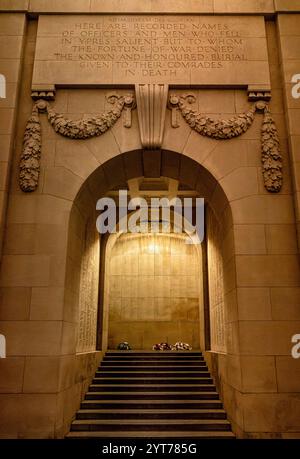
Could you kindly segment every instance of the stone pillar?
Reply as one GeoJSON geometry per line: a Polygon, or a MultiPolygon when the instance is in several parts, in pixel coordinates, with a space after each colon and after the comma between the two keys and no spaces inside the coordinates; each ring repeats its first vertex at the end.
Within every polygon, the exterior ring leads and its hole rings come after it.
{"type": "Polygon", "coordinates": [[[278,14],[278,30],[280,49],[280,55],[286,113],[286,119],[288,131],[288,136],[290,152],[291,169],[292,179],[293,179],[295,208],[298,234],[298,245],[300,249],[300,90],[297,90],[296,83],[300,81],[300,31],[299,27],[300,19],[300,7],[299,13],[289,14],[278,14]]]}
{"type": "Polygon", "coordinates": [[[11,13],[3,13],[0,17],[0,71],[2,87],[2,93],[0,99],[0,255],[1,257],[3,235],[6,215],[7,199],[7,195],[9,183],[9,175],[11,163],[12,150],[14,145],[16,116],[18,104],[18,98],[20,83],[24,42],[25,27],[26,23],[25,14],[11,13]]]}

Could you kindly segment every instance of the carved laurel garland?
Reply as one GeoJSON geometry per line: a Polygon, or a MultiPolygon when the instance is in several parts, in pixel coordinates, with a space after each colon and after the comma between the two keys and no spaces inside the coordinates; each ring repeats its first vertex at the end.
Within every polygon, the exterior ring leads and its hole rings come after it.
{"type": "Polygon", "coordinates": [[[56,113],[49,105],[47,111],[48,115],[48,120],[56,132],[66,137],[73,139],[86,139],[92,137],[99,136],[106,132],[109,128],[113,126],[117,120],[121,115],[125,102],[123,97],[118,98],[114,96],[114,99],[108,101],[114,104],[114,108],[111,110],[103,114],[74,121],[67,118],[64,115],[56,113]]]}
{"type": "Polygon", "coordinates": [[[220,119],[216,120],[201,114],[189,106],[196,101],[196,97],[190,94],[185,95],[171,95],[169,99],[169,107],[172,111],[172,125],[174,128],[178,127],[177,112],[179,110],[181,114],[190,127],[201,135],[213,138],[218,140],[229,139],[240,136],[250,128],[253,122],[256,112],[264,113],[261,135],[262,149],[262,164],[264,184],[267,191],[275,193],[281,190],[283,178],[282,169],[282,160],[277,129],[274,120],[271,115],[267,102],[261,100],[254,103],[248,111],[226,120],[220,119]]]}
{"type": "MultiPolygon", "coordinates": [[[[283,178],[282,169],[282,156],[280,152],[280,147],[277,129],[273,118],[270,112],[269,106],[266,103],[264,107],[264,115],[261,132],[262,150],[262,156],[263,176],[266,189],[271,192],[279,192],[282,187],[283,178]]],[[[256,103],[258,110],[262,109],[258,105],[263,103],[256,103]]]]}
{"type": "MultiPolygon", "coordinates": [[[[20,175],[19,179],[21,189],[26,192],[31,192],[37,189],[40,171],[41,143],[41,129],[39,117],[39,112],[46,112],[50,123],[56,132],[63,136],[73,139],[86,139],[103,134],[114,125],[124,109],[124,127],[131,127],[131,110],[136,107],[133,95],[121,96],[112,93],[106,100],[113,105],[112,109],[102,114],[77,120],[70,120],[63,115],[56,113],[46,100],[40,99],[36,101],[33,107],[31,116],[27,123],[24,136],[23,149],[20,162],[20,175]]],[[[250,128],[257,112],[264,114],[261,133],[262,153],[262,167],[264,183],[267,191],[275,193],[281,191],[283,178],[282,169],[282,159],[276,126],[267,102],[263,100],[257,100],[247,112],[226,120],[220,119],[215,119],[202,115],[192,108],[191,104],[195,102],[195,96],[188,94],[186,95],[171,95],[169,99],[169,107],[172,111],[172,127],[178,127],[177,112],[180,111],[183,117],[190,127],[200,134],[217,140],[228,139],[240,136],[250,128]]]]}
{"type": "Polygon", "coordinates": [[[32,114],[27,123],[24,135],[23,148],[20,163],[20,170],[19,181],[21,189],[27,192],[34,191],[36,188],[38,183],[40,171],[41,143],[41,129],[39,117],[39,110],[37,104],[33,105],[32,114]]]}
{"type": "Polygon", "coordinates": [[[36,102],[33,107],[31,116],[27,123],[24,136],[23,147],[20,163],[20,173],[19,178],[20,188],[25,192],[30,192],[35,191],[38,185],[40,170],[41,144],[41,129],[39,117],[39,112],[46,112],[50,123],[56,132],[61,135],[73,139],[86,139],[104,134],[108,130],[113,126],[120,117],[123,110],[125,107],[125,127],[131,127],[131,120],[130,111],[134,108],[135,104],[133,95],[121,96],[113,95],[107,96],[107,101],[113,105],[112,109],[102,114],[77,120],[70,120],[63,115],[57,113],[51,107],[47,101],[41,99],[36,102]]]}
{"type": "Polygon", "coordinates": [[[177,96],[171,95],[169,102],[171,108],[179,108],[182,115],[185,120],[189,125],[193,129],[203,136],[211,137],[217,139],[228,139],[239,136],[248,130],[253,122],[256,109],[253,106],[248,112],[226,120],[215,120],[207,116],[202,115],[192,108],[188,106],[196,101],[195,96],[188,94],[187,95],[177,96]]]}

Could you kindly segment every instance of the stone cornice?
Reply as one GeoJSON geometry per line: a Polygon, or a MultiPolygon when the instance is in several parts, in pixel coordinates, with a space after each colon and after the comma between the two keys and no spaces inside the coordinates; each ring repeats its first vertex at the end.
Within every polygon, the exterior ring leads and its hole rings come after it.
{"type": "Polygon", "coordinates": [[[142,2],[135,0],[128,0],[122,3],[115,0],[83,0],[79,3],[68,0],[56,0],[49,2],[41,0],[1,0],[0,12],[27,12],[30,14],[36,14],[55,13],[59,14],[110,13],[121,13],[128,14],[132,13],[173,14],[241,14],[253,14],[270,15],[278,13],[300,13],[300,0],[266,0],[262,1],[254,0],[190,0],[177,4],[172,0],[145,0],[142,2]]]}

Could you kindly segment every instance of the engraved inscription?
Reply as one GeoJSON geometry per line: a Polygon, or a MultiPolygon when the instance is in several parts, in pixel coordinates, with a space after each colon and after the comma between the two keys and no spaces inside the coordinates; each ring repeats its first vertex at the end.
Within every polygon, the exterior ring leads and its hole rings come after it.
{"type": "Polygon", "coordinates": [[[113,16],[101,18],[97,22],[81,21],[76,21],[72,27],[61,32],[60,41],[60,51],[53,53],[56,61],[78,61],[78,68],[84,68],[101,71],[109,68],[113,64],[114,70],[125,77],[135,77],[141,75],[145,77],[176,77],[180,73],[189,71],[193,69],[222,69],[229,61],[246,61],[245,39],[241,36],[241,32],[229,24],[219,23],[217,18],[209,21],[203,17],[183,17],[179,18],[155,16],[136,17],[113,16]]]}
{"type": "Polygon", "coordinates": [[[269,86],[270,80],[264,17],[185,15],[144,15],[100,15],[40,16],[37,38],[33,79],[33,86],[80,84],[115,85],[139,84],[200,85],[256,85],[269,86]]]}

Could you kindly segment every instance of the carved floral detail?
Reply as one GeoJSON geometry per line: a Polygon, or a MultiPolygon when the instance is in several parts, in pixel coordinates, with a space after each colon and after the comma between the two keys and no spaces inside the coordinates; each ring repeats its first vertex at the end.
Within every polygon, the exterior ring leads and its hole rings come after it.
{"type": "MultiPolygon", "coordinates": [[[[201,135],[220,140],[229,139],[240,136],[250,128],[257,112],[264,114],[261,133],[262,151],[262,166],[265,188],[270,192],[277,192],[281,190],[283,178],[282,169],[282,157],[280,151],[279,139],[275,123],[266,100],[256,101],[247,112],[228,119],[216,119],[200,114],[190,106],[197,100],[193,94],[177,95],[172,94],[169,99],[169,107],[172,111],[172,127],[179,127],[177,114],[179,110],[189,126],[201,135]]],[[[101,115],[92,116],[73,121],[61,114],[56,113],[50,106],[48,100],[41,99],[36,101],[33,107],[31,116],[27,123],[24,135],[23,148],[20,163],[20,187],[25,192],[34,191],[38,185],[40,170],[41,144],[41,129],[39,117],[39,112],[47,112],[48,120],[56,132],[66,137],[74,139],[85,139],[102,135],[115,124],[124,109],[124,126],[128,128],[131,126],[131,110],[135,108],[135,100],[132,95],[120,96],[111,93],[107,98],[108,103],[112,104],[112,108],[101,115]]]]}
{"type": "Polygon", "coordinates": [[[273,118],[270,112],[269,106],[265,103],[264,111],[264,115],[261,132],[262,148],[262,158],[263,176],[266,189],[270,192],[279,192],[282,187],[283,178],[282,169],[282,156],[280,151],[280,147],[277,129],[273,118]]]}
{"type": "Polygon", "coordinates": [[[39,117],[39,109],[36,103],[32,110],[32,114],[27,123],[24,135],[23,148],[20,163],[20,170],[19,181],[22,191],[27,192],[33,192],[37,187],[39,178],[40,170],[41,144],[41,129],[39,117]]]}
{"type": "Polygon", "coordinates": [[[125,103],[125,98],[113,95],[108,98],[108,102],[114,105],[112,109],[100,115],[79,119],[81,120],[71,120],[63,115],[57,113],[50,107],[48,107],[48,120],[56,132],[66,137],[74,139],[85,139],[101,135],[111,128],[120,117],[125,103]]]}
{"type": "Polygon", "coordinates": [[[189,104],[193,104],[196,100],[195,96],[190,94],[179,96],[173,96],[170,99],[171,106],[178,107],[183,117],[190,127],[196,131],[201,135],[218,139],[230,139],[239,136],[248,130],[253,123],[256,110],[254,106],[245,114],[241,114],[227,120],[218,119],[216,120],[206,116],[202,115],[192,108],[189,104]]]}
{"type": "Polygon", "coordinates": [[[257,112],[264,113],[261,136],[262,148],[262,160],[264,184],[267,191],[272,192],[279,192],[282,187],[283,176],[282,171],[282,160],[277,129],[274,120],[271,115],[268,103],[264,100],[256,101],[246,113],[238,115],[229,119],[215,119],[201,114],[190,106],[197,100],[193,94],[177,95],[172,94],[169,99],[169,107],[172,111],[172,116],[171,121],[174,128],[179,126],[176,112],[180,111],[183,117],[190,127],[201,135],[220,140],[225,139],[229,139],[240,136],[250,128],[257,112]]]}
{"type": "Polygon", "coordinates": [[[108,130],[112,127],[121,116],[123,109],[125,109],[125,115],[124,126],[129,128],[131,125],[131,110],[136,107],[133,95],[119,96],[115,94],[110,94],[107,98],[107,102],[112,105],[111,109],[99,115],[84,118],[77,120],[72,120],[56,112],[49,104],[47,100],[40,99],[36,101],[33,107],[31,116],[27,123],[24,136],[23,147],[20,163],[20,172],[19,181],[21,189],[25,192],[31,192],[36,190],[38,184],[40,169],[41,145],[41,129],[39,117],[39,112],[46,112],[50,123],[56,132],[61,135],[73,139],[86,139],[104,134],[108,130]]]}

